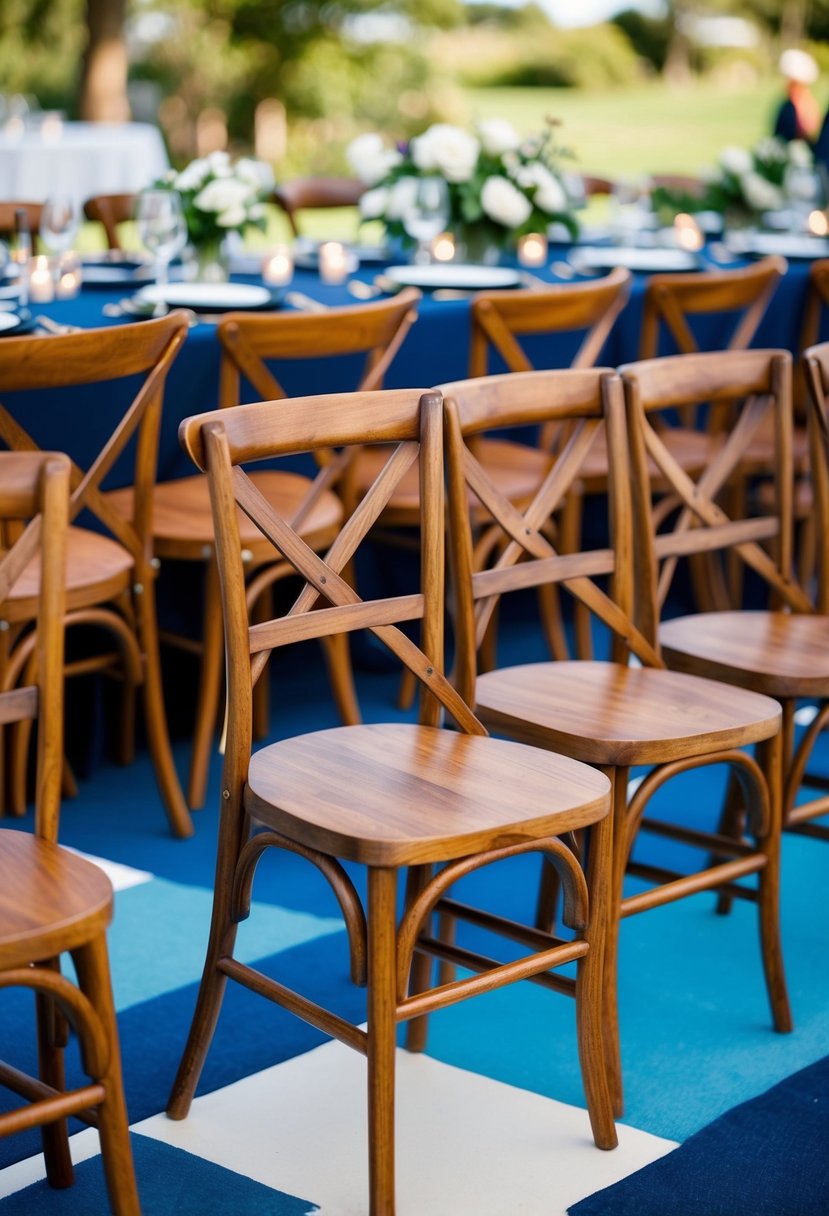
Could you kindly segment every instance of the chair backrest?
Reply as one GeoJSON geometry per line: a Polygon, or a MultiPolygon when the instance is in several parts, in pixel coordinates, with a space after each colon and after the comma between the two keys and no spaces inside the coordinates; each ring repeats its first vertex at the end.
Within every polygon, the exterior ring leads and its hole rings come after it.
{"type": "Polygon", "coordinates": [[[209,479],[225,625],[228,698],[226,768],[229,790],[244,780],[251,743],[251,691],[272,650],[286,644],[368,628],[410,668],[422,683],[421,722],[437,724],[442,706],[469,733],[486,733],[443,674],[444,502],[442,439],[442,398],[437,391],[393,390],[281,400],[228,408],[185,420],[180,427],[181,444],[209,479]],[[299,537],[293,521],[278,516],[240,466],[266,458],[284,457],[325,448],[358,449],[375,442],[393,447],[375,483],[362,498],[326,555],[317,554],[299,537]],[[401,478],[418,459],[421,512],[421,591],[364,601],[343,575],[401,478]],[[288,562],[302,579],[302,587],[289,610],[279,619],[249,625],[236,503],[274,546],[274,557],[288,562]],[[398,627],[405,621],[420,621],[421,648],[398,627]]]}
{"type": "Polygon", "coordinates": [[[288,395],[265,364],[267,360],[287,360],[358,355],[365,356],[364,370],[356,387],[362,392],[382,388],[384,375],[417,317],[416,307],[421,293],[410,288],[387,300],[327,310],[323,313],[279,312],[265,314],[229,313],[218,324],[217,333],[222,352],[219,397],[220,406],[233,405],[240,403],[241,377],[247,380],[262,399],[273,400],[288,395]]]}
{"type": "Polygon", "coordinates": [[[33,631],[19,637],[6,662],[0,683],[0,726],[31,719],[38,723],[35,804],[35,831],[49,840],[57,840],[63,756],[63,660],[66,539],[70,464],[64,454],[0,452],[0,622],[7,624],[5,605],[11,588],[33,560],[40,565],[38,611],[33,631]],[[3,543],[2,536],[17,535],[16,541],[3,543]]]}
{"type": "Polygon", "coordinates": [[[792,579],[793,466],[792,443],[791,355],[778,349],[670,356],[620,367],[625,388],[633,496],[639,625],[651,640],[655,639],[660,613],[672,589],[680,559],[702,555],[706,563],[706,588],[713,609],[734,609],[736,588],[764,586],[772,602],[800,611],[811,611],[809,599],[792,579]],[[718,451],[695,481],[673,458],[655,421],[661,412],[710,402],[730,413],[718,451]],[[767,495],[728,495],[750,440],[765,426],[773,429],[775,458],[771,472],[773,492],[767,495]],[[657,467],[661,491],[673,496],[679,506],[656,528],[651,489],[651,469],[657,467]],[[739,578],[733,571],[733,557],[738,564],[739,578]]]}
{"type": "Polygon", "coordinates": [[[28,225],[34,243],[37,239],[40,227],[43,204],[34,202],[0,201],[0,237],[10,237],[16,230],[17,211],[25,212],[28,225]]]}
{"type": "Polygon", "coordinates": [[[740,314],[728,341],[717,341],[717,349],[740,350],[749,346],[764,316],[777,284],[788,266],[782,257],[772,256],[738,269],[723,269],[677,274],[660,274],[651,276],[645,291],[639,353],[640,360],[658,356],[663,331],[670,335],[679,353],[693,353],[700,349],[688,319],[703,314],[740,314]]]}
{"type": "Polygon", "coordinates": [[[812,507],[815,541],[816,575],[815,602],[818,613],[829,614],[829,341],[809,348],[803,354],[803,370],[808,391],[807,410],[809,433],[810,467],[812,490],[812,507]]]}
{"type": "Polygon", "coordinates": [[[117,229],[117,225],[133,219],[136,197],[134,193],[120,194],[99,195],[87,199],[84,205],[84,213],[87,219],[101,223],[104,228],[109,249],[118,251],[122,248],[117,229]]]}
{"type": "Polygon", "coordinates": [[[300,234],[298,212],[305,210],[356,207],[367,188],[365,184],[357,179],[344,178],[308,177],[280,183],[273,192],[273,199],[285,212],[295,237],[300,234]]]}
{"type": "Polygon", "coordinates": [[[500,355],[509,370],[513,372],[533,370],[533,365],[517,339],[521,336],[554,333],[586,331],[571,367],[591,367],[595,364],[614,323],[628,296],[631,278],[627,270],[619,268],[604,277],[587,282],[561,284],[537,289],[482,292],[474,295],[471,306],[471,335],[469,377],[485,376],[488,371],[490,349],[500,355]]]}
{"type": "Polygon", "coordinates": [[[13,451],[37,451],[37,445],[25,428],[23,410],[7,407],[8,395],[37,390],[57,393],[64,388],[124,381],[121,391],[128,401],[112,431],[91,462],[84,468],[73,460],[71,474],[70,520],[86,509],[145,567],[152,558],[151,519],[162,402],[167,373],[187,334],[188,326],[185,314],[173,313],[163,318],[132,325],[118,326],[57,336],[9,338],[0,343],[0,441],[13,451]],[[134,487],[132,520],[125,518],[109,504],[101,492],[101,484],[133,438],[135,442],[132,480],[134,487]]]}
{"type": "MultiPolygon", "coordinates": [[[[631,526],[623,400],[619,377],[608,368],[510,374],[441,385],[445,398],[453,600],[456,611],[456,682],[461,695],[473,703],[477,653],[499,601],[506,593],[557,584],[610,629],[612,657],[619,658],[630,648],[645,663],[659,665],[658,655],[633,626],[633,591],[630,532],[631,526]],[[555,427],[568,438],[551,461],[550,470],[531,502],[520,510],[502,496],[475,455],[475,442],[480,433],[520,426],[555,427]],[[561,552],[554,539],[557,519],[579,479],[593,442],[606,425],[608,460],[608,532],[598,528],[600,545],[577,552],[561,552]],[[481,570],[479,535],[495,558],[481,570]],[[609,593],[595,579],[609,580],[609,593]]],[[[567,653],[566,643],[557,652],[567,653]]]]}

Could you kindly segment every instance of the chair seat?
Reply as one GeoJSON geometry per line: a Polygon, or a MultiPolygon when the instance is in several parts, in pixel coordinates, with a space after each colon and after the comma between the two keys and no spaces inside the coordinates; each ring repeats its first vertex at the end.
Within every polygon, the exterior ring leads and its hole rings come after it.
{"type": "MultiPolygon", "coordinates": [[[[68,529],[66,578],[67,594],[67,611],[101,603],[116,596],[129,585],[133,568],[133,558],[125,548],[112,538],[83,528],[73,527],[68,529]]],[[[14,585],[4,607],[4,616],[11,621],[29,620],[35,615],[40,582],[38,558],[31,561],[14,585]]]]}
{"type": "MultiPolygon", "coordinates": [[[[207,478],[201,474],[181,479],[157,484],[153,493],[153,534],[157,556],[195,561],[203,558],[205,548],[214,545],[214,533],[207,478]]],[[[290,518],[305,496],[311,484],[310,479],[300,474],[282,471],[259,470],[251,474],[251,480],[280,515],[290,518]]],[[[324,544],[328,533],[334,534],[342,520],[342,505],[334,492],[326,491],[321,494],[299,532],[310,545],[324,544]]],[[[242,511],[237,510],[241,543],[255,552],[261,548],[272,555],[272,547],[242,511]]],[[[133,490],[128,488],[109,492],[106,497],[113,506],[129,518],[132,510],[133,490]]]]}
{"type": "Polygon", "coordinates": [[[660,628],[660,640],[666,661],[675,669],[701,671],[713,678],[776,697],[829,696],[829,616],[756,611],[731,611],[698,614],[665,622],[660,628]]]}
{"type": "Polygon", "coordinates": [[[609,783],[604,775],[572,760],[508,741],[407,724],[382,724],[334,728],[277,742],[255,753],[251,759],[245,798],[246,809],[256,818],[291,839],[330,854],[372,865],[393,866],[450,859],[527,840],[549,837],[602,819],[608,808],[609,783]]]}
{"type": "Polygon", "coordinates": [[[51,842],[25,832],[3,829],[0,833],[0,968],[7,969],[50,958],[87,942],[105,929],[112,917],[112,888],[108,877],[98,866],[51,842]]]}
{"type": "MultiPolygon", "coordinates": [[[[673,458],[683,470],[692,475],[698,474],[707,468],[717,448],[721,446],[722,440],[705,432],[681,427],[671,427],[660,431],[660,437],[673,458]]],[[[593,492],[602,492],[606,486],[608,473],[608,458],[606,433],[603,426],[596,436],[582,465],[582,478],[587,489],[593,492]]],[[[656,462],[648,455],[648,472],[655,490],[661,489],[662,474],[656,462]]]]}
{"type": "Polygon", "coordinates": [[[604,765],[654,764],[750,744],[771,737],[779,727],[781,707],[771,699],[705,679],[663,670],[623,666],[615,663],[580,660],[513,666],[479,676],[476,685],[476,713],[487,726],[530,744],[557,749],[586,762],[604,765]]]}

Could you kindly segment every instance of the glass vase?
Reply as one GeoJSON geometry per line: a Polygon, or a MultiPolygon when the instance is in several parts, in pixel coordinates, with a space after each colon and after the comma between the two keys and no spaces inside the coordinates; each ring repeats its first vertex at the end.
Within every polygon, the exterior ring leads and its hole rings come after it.
{"type": "Polygon", "coordinates": [[[195,247],[196,273],[196,281],[207,283],[222,283],[227,281],[229,277],[229,267],[227,254],[223,238],[203,243],[195,247]]]}

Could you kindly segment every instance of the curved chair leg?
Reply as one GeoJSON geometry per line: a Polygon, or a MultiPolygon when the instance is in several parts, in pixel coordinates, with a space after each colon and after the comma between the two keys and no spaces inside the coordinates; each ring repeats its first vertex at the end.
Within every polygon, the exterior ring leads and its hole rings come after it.
{"type": "Polygon", "coordinates": [[[603,973],[603,1020],[606,1075],[614,1114],[618,1118],[622,1116],[624,1109],[617,989],[618,985],[618,944],[623,883],[627,857],[626,832],[627,790],[629,770],[625,768],[602,769],[612,782],[611,820],[612,824],[612,864],[609,868],[610,878],[606,940],[603,973]]]}
{"type": "Polygon", "coordinates": [[[603,980],[607,931],[613,893],[612,868],[612,823],[609,816],[592,827],[590,840],[588,884],[590,905],[589,952],[578,964],[576,991],[576,1005],[578,1048],[589,1116],[595,1142],[598,1148],[607,1150],[615,1148],[618,1144],[605,1060],[604,1029],[606,1022],[616,1022],[615,1009],[605,1009],[603,1005],[605,994],[603,980]]]}
{"type": "Polygon", "coordinates": [[[542,855],[541,864],[541,872],[534,924],[536,928],[552,934],[556,921],[556,909],[560,886],[558,870],[542,855]]]}
{"type": "Polygon", "coordinates": [[[181,790],[173,759],[165,712],[160,665],[159,643],[155,613],[154,589],[149,571],[142,592],[135,595],[138,634],[144,661],[143,691],[148,742],[156,776],[171,828],[176,836],[185,838],[193,835],[194,827],[181,790]]]}
{"type": "Polygon", "coordinates": [[[791,1032],[793,1026],[783,962],[779,914],[780,865],[782,826],[781,800],[782,796],[782,745],[780,736],[760,745],[763,767],[769,787],[771,808],[769,830],[760,845],[768,860],[766,866],[759,872],[759,892],[760,934],[763,964],[775,1031],[782,1033],[791,1032]]]}
{"type": "Polygon", "coordinates": [[[394,1117],[396,1018],[396,870],[369,868],[368,875],[368,1127],[369,1151],[369,1216],[394,1216],[395,1206],[394,1117]]]}
{"type": "Polygon", "coordinates": [[[72,953],[80,986],[96,1009],[109,1045],[109,1057],[105,1076],[99,1078],[105,1088],[105,1097],[99,1108],[98,1122],[103,1164],[113,1216],[140,1216],[140,1205],[136,1186],[121,1072],[121,1060],[105,937],[102,933],[91,942],[72,953]]]}
{"type": "MultiPolygon", "coordinates": [[[[61,1091],[65,1090],[65,1076],[63,1046],[60,1040],[57,1023],[58,1014],[55,1003],[38,991],[35,997],[39,1074],[42,1081],[56,1090],[61,1091]]],[[[66,1118],[40,1127],[47,1178],[52,1187],[65,1188],[72,1185],[74,1178],[74,1170],[68,1143],[68,1126],[66,1118]]],[[[48,965],[57,970],[58,964],[54,961],[48,965]]]]}
{"type": "MultiPolygon", "coordinates": [[[[744,814],[743,799],[739,784],[732,769],[728,776],[727,787],[719,821],[718,830],[721,835],[736,839],[740,836],[743,826],[744,814]]],[[[728,915],[733,905],[733,896],[722,892],[717,895],[716,910],[717,915],[728,915]]],[[[716,864],[717,858],[711,857],[711,865],[716,864]]]]}
{"type": "Polygon", "coordinates": [[[192,743],[188,784],[188,803],[191,809],[198,809],[204,806],[211,751],[214,747],[219,708],[224,650],[221,602],[217,566],[214,556],[206,564],[205,577],[203,626],[198,695],[192,743]]]}
{"type": "MultiPolygon", "coordinates": [[[[411,994],[428,990],[433,968],[433,961],[428,955],[415,951],[411,968],[409,990],[411,994]]],[[[428,1030],[428,1014],[408,1020],[406,1028],[406,1049],[410,1052],[421,1052],[425,1050],[428,1030]]],[[[432,873],[432,866],[410,867],[407,877],[406,906],[409,907],[427,885],[432,873]]]]}

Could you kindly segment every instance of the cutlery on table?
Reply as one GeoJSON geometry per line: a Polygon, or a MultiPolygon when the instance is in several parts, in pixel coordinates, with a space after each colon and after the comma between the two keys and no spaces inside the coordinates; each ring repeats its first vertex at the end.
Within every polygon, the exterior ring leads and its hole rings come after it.
{"type": "Polygon", "coordinates": [[[314,299],[301,292],[295,291],[290,291],[285,294],[285,302],[297,310],[312,312],[322,312],[327,311],[328,306],[320,301],[314,299]]]}
{"type": "Polygon", "coordinates": [[[82,327],[76,325],[61,323],[55,321],[49,317],[44,315],[38,315],[34,319],[38,327],[48,333],[54,335],[64,335],[74,333],[82,332],[82,327]]]}

